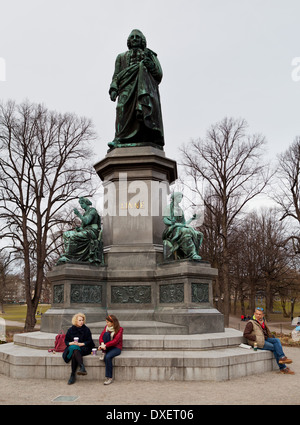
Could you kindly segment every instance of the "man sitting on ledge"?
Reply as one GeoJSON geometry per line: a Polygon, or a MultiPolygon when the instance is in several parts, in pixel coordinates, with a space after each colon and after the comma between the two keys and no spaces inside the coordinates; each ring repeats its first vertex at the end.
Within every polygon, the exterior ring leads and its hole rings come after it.
{"type": "Polygon", "coordinates": [[[285,355],[283,351],[281,343],[279,339],[273,337],[264,319],[263,314],[263,308],[257,307],[254,314],[252,319],[248,321],[248,322],[245,328],[243,336],[246,338],[249,345],[254,346],[255,341],[257,344],[257,348],[267,350],[273,351],[276,361],[279,367],[281,373],[288,374],[294,374],[294,372],[289,369],[286,364],[292,363],[292,360],[288,359],[285,355]]]}

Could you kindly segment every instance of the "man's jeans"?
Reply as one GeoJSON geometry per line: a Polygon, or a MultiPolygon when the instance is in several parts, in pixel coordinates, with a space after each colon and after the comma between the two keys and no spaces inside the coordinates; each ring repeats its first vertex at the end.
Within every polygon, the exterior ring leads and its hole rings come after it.
{"type": "MultiPolygon", "coordinates": [[[[121,349],[120,349],[116,347],[108,347],[104,352],[106,353],[105,358],[106,371],[106,375],[104,375],[108,378],[112,378],[113,376],[113,370],[112,359],[117,356],[121,354],[121,349]]],[[[111,340],[109,332],[105,332],[103,336],[103,340],[105,344],[111,340]]]]}
{"type": "Polygon", "coordinates": [[[280,369],[282,369],[286,368],[286,365],[284,364],[279,364],[279,359],[285,356],[282,347],[280,340],[277,338],[267,338],[265,341],[265,343],[262,349],[267,350],[273,351],[276,361],[280,369]]]}

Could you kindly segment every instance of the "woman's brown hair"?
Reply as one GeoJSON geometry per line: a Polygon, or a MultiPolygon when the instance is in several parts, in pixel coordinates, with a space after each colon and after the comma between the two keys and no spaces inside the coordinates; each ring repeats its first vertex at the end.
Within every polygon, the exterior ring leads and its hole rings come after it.
{"type": "Polygon", "coordinates": [[[113,327],[114,327],[115,334],[117,334],[120,328],[120,325],[118,320],[116,316],[114,315],[108,315],[106,318],[106,320],[112,323],[113,323],[113,327]]]}

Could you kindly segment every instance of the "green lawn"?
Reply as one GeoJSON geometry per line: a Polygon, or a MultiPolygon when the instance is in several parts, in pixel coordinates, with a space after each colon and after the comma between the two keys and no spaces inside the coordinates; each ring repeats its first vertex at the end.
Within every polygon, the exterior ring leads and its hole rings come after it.
{"type": "MultiPolygon", "coordinates": [[[[25,320],[27,309],[27,305],[23,304],[22,305],[14,304],[5,304],[4,309],[5,313],[0,315],[3,319],[14,321],[25,322],[25,320]]],[[[286,321],[288,322],[292,319],[283,317],[283,313],[272,313],[269,320],[274,321],[286,321]]],[[[37,311],[44,313],[52,306],[49,304],[40,304],[37,311]]],[[[294,311],[294,317],[300,316],[300,302],[296,304],[294,311]]],[[[282,311],[280,302],[275,300],[274,305],[274,311],[282,311]]],[[[238,302],[237,309],[237,316],[240,316],[240,306],[238,302]]],[[[38,325],[41,320],[41,315],[36,315],[38,325]]],[[[288,313],[290,310],[290,303],[288,301],[286,309],[288,313]]],[[[252,314],[248,308],[248,304],[246,301],[247,314],[252,314]]],[[[232,310],[233,312],[233,305],[232,310]]],[[[261,306],[264,307],[264,305],[261,306]]]]}
{"type": "MultiPolygon", "coordinates": [[[[25,321],[27,310],[27,305],[23,304],[22,305],[16,304],[6,304],[5,303],[4,308],[5,313],[0,315],[3,319],[8,320],[22,322],[24,323],[25,321]]],[[[44,313],[50,308],[50,304],[40,304],[37,310],[38,311],[44,313]]],[[[37,321],[37,323],[40,323],[41,319],[41,315],[36,315],[37,321]]]]}
{"type": "MultiPolygon", "coordinates": [[[[274,313],[270,314],[269,321],[290,322],[292,318],[288,317],[284,317],[282,311],[282,309],[280,301],[274,301],[273,308],[274,313]]],[[[299,302],[295,305],[293,317],[300,316],[300,302],[299,302]]],[[[236,316],[240,316],[241,314],[241,309],[240,304],[241,303],[237,302],[236,316]]],[[[252,315],[253,313],[248,307],[248,303],[246,300],[245,304],[246,310],[246,315],[252,315]]],[[[291,309],[291,303],[287,301],[286,305],[286,309],[287,313],[290,313],[291,309]]],[[[261,305],[261,303],[257,303],[257,307],[261,307],[265,308],[264,301],[261,305]]],[[[233,303],[232,305],[232,313],[233,311],[233,303]]]]}
{"type": "MultiPolygon", "coordinates": [[[[22,305],[16,304],[5,304],[4,309],[5,313],[0,313],[0,317],[8,321],[14,321],[22,323],[20,325],[6,325],[6,342],[13,342],[13,336],[15,333],[19,333],[23,332],[25,321],[27,310],[27,305],[23,304],[22,305]]],[[[52,306],[49,304],[40,304],[37,311],[44,313],[52,306]]],[[[41,320],[41,316],[36,314],[37,324],[40,324],[41,320]]]]}

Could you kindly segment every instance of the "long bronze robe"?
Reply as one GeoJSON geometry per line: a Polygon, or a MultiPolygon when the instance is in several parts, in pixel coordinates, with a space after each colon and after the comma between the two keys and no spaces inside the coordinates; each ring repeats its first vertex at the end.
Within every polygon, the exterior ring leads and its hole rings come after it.
{"type": "Polygon", "coordinates": [[[163,126],[159,93],[158,86],[162,78],[162,70],[156,54],[149,49],[140,50],[139,57],[140,61],[132,62],[132,51],[130,50],[117,56],[114,73],[110,89],[118,91],[118,101],[116,110],[116,119],[115,138],[113,142],[115,146],[126,144],[129,145],[151,144],[158,145],[161,149],[164,144],[163,126]],[[150,72],[145,65],[143,60],[146,55],[151,60],[153,65],[150,72]]]}

